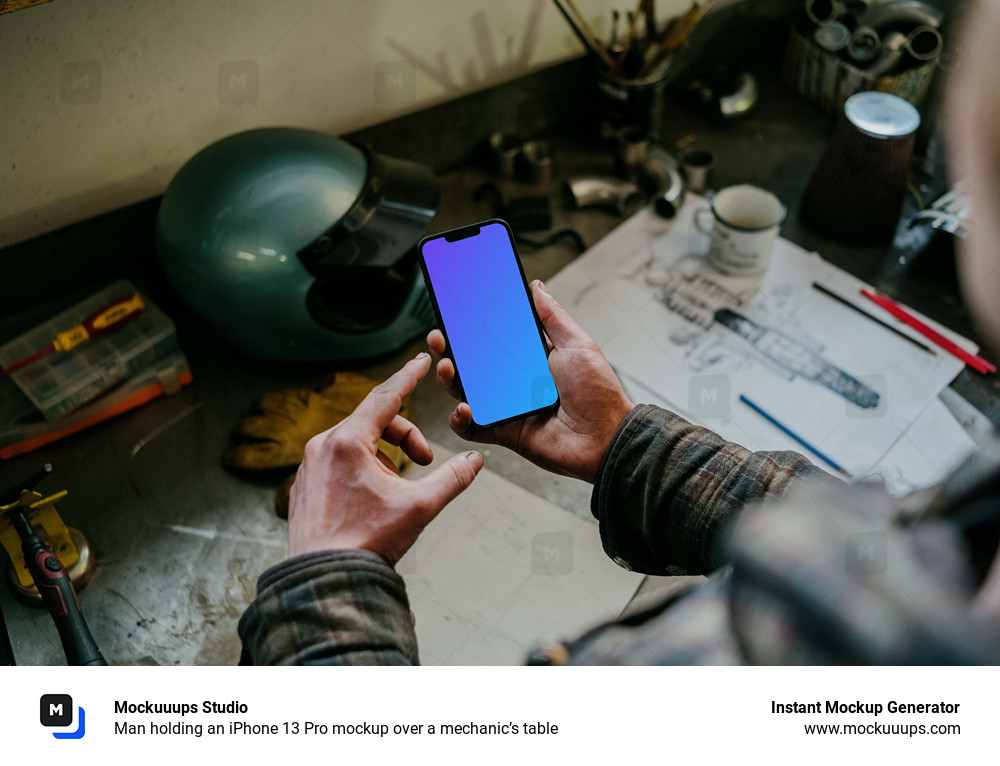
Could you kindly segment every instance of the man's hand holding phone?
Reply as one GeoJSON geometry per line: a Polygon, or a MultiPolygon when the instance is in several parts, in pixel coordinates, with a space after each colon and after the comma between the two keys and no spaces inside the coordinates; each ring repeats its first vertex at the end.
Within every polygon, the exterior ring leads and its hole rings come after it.
{"type": "MultiPolygon", "coordinates": [[[[533,301],[551,347],[548,364],[561,400],[558,409],[486,429],[473,426],[471,409],[467,403],[460,403],[450,415],[449,424],[453,431],[467,440],[510,448],[541,467],[554,472],[593,482],[603,457],[616,431],[633,406],[599,347],[544,288],[543,284],[537,280],[530,285],[533,301]]],[[[446,345],[443,334],[435,329],[426,338],[431,351],[439,357],[436,374],[438,383],[457,399],[461,399],[461,393],[455,383],[455,368],[451,359],[445,357],[446,345]]]]}

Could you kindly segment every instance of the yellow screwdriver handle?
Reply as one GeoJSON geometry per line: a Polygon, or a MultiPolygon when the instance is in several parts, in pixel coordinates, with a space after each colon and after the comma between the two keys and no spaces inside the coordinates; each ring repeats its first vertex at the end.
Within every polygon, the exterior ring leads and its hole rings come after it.
{"type": "Polygon", "coordinates": [[[82,324],[70,330],[58,333],[52,344],[56,351],[66,352],[70,350],[81,343],[89,339],[90,335],[82,324]]]}
{"type": "Polygon", "coordinates": [[[88,339],[109,333],[118,326],[122,325],[138,317],[145,309],[145,305],[139,293],[134,294],[118,300],[98,310],[86,318],[82,324],[67,331],[58,333],[52,345],[56,351],[68,351],[88,339]]]}

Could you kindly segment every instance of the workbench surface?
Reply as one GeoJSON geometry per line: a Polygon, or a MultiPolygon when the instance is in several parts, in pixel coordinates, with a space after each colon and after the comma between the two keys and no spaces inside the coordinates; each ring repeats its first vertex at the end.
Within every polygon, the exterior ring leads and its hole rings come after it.
{"type": "MultiPolygon", "coordinates": [[[[237,355],[204,330],[158,279],[156,269],[146,266],[123,272],[145,290],[177,321],[179,337],[194,372],[194,384],[180,393],[0,467],[3,485],[49,461],[57,468],[45,488],[70,490],[59,509],[68,523],[85,531],[99,563],[93,582],[81,593],[81,603],[96,638],[111,663],[232,664],[240,657],[235,623],[254,593],[257,575],[284,556],[285,523],[274,514],[275,477],[251,479],[226,472],[219,461],[234,425],[247,414],[253,398],[266,391],[315,385],[331,370],[262,364],[237,355]]],[[[959,301],[949,242],[943,234],[921,255],[888,247],[853,248],[831,244],[798,221],[800,197],[832,129],[833,118],[774,84],[764,85],[761,107],[751,120],[729,127],[716,126],[683,106],[672,106],[665,125],[664,146],[693,134],[719,156],[714,187],[747,181],[774,190],[791,209],[783,235],[963,334],[978,337],[959,301]]],[[[580,482],[545,473],[515,455],[495,448],[486,451],[487,467],[575,514],[589,518],[589,487],[580,482]]],[[[21,605],[2,587],[0,596],[18,664],[61,664],[64,660],[55,630],[44,612],[21,605]]],[[[556,182],[546,190],[509,181],[499,184],[508,195],[557,194],[558,181],[575,174],[612,174],[612,158],[589,134],[567,132],[551,136],[557,156],[556,182]]],[[[443,230],[494,216],[487,204],[472,201],[471,190],[492,176],[472,163],[442,174],[443,200],[433,230],[443,230]]],[[[448,430],[447,415],[454,403],[434,385],[432,375],[420,385],[413,400],[413,418],[430,439],[457,451],[466,445],[448,430]]],[[[1000,398],[995,375],[987,378],[965,371],[954,387],[995,422],[1000,422],[1000,398]]],[[[573,226],[590,246],[622,220],[604,211],[567,212],[557,204],[557,228],[573,226]]],[[[527,278],[549,278],[577,257],[565,243],[539,251],[521,250],[527,278]]],[[[389,358],[358,368],[374,378],[388,375],[425,346],[417,338],[389,358]]],[[[48,306],[0,321],[1,339],[16,335],[52,308],[48,306]]],[[[64,304],[83,296],[65,296],[64,304]]],[[[391,147],[375,146],[390,155],[391,147]]]]}

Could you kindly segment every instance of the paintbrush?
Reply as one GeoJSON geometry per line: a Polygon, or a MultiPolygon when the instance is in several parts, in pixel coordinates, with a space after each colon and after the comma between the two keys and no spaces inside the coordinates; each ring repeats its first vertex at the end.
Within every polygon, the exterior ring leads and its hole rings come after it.
{"type": "Polygon", "coordinates": [[[588,51],[595,55],[611,70],[615,70],[615,64],[599,42],[593,36],[583,20],[575,20],[567,9],[572,9],[578,14],[571,0],[564,0],[566,7],[558,0],[553,0],[555,5],[581,42],[588,51]]]}
{"type": "Polygon", "coordinates": [[[643,4],[643,8],[645,19],[647,40],[649,45],[652,45],[656,37],[657,31],[655,0],[644,0],[643,4]]]}
{"type": "Polygon", "coordinates": [[[636,27],[643,5],[643,0],[639,0],[639,4],[634,12],[628,12],[628,19],[629,22],[627,34],[621,52],[617,58],[617,72],[622,75],[624,72],[626,58],[631,50],[633,42],[635,37],[636,27]]]}
{"type": "Polygon", "coordinates": [[[682,46],[689,38],[691,34],[715,2],[710,2],[703,6],[700,2],[696,0],[688,12],[674,21],[669,31],[658,46],[654,46],[647,52],[646,61],[641,72],[642,75],[648,74],[682,46]]]}

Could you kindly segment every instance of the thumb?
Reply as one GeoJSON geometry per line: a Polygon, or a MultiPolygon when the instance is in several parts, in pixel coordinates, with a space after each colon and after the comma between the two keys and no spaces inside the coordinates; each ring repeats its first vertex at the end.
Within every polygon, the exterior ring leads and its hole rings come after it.
{"type": "Polygon", "coordinates": [[[536,310],[546,332],[554,347],[563,347],[573,345],[573,341],[583,341],[589,343],[591,339],[569,314],[545,288],[541,280],[537,280],[532,283],[531,288],[536,310]]]}
{"type": "Polygon", "coordinates": [[[435,517],[442,509],[470,486],[484,464],[483,457],[477,452],[473,451],[452,456],[441,465],[426,476],[415,482],[435,517]]]}

